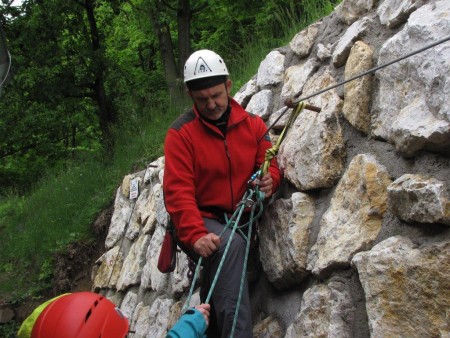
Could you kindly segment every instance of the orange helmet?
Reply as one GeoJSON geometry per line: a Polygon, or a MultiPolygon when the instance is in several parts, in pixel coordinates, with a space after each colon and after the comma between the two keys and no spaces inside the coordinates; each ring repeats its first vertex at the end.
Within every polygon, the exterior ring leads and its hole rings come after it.
{"type": "Polygon", "coordinates": [[[39,316],[33,327],[31,338],[97,338],[101,337],[108,338],[124,338],[128,332],[129,326],[128,320],[116,306],[106,298],[98,294],[90,292],[79,292],[63,296],[50,303],[39,316]]]}

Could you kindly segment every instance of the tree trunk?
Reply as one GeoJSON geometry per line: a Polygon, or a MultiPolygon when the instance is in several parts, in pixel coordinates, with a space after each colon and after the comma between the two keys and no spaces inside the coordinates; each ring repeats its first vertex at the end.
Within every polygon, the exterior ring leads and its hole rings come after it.
{"type": "Polygon", "coordinates": [[[190,36],[190,24],[192,17],[192,13],[190,7],[189,0],[179,0],[177,15],[178,33],[178,46],[179,56],[178,63],[179,69],[178,67],[179,76],[183,78],[184,70],[184,65],[191,53],[190,36]]]}
{"type": "Polygon", "coordinates": [[[160,21],[158,13],[162,11],[161,1],[156,1],[156,10],[149,6],[148,11],[154,33],[158,38],[159,48],[161,57],[164,67],[165,75],[170,97],[176,99],[180,97],[179,74],[178,74],[174,51],[173,44],[170,32],[170,28],[166,21],[160,21]]]}
{"type": "Polygon", "coordinates": [[[104,61],[97,24],[94,13],[94,4],[95,0],[85,0],[84,4],[90,29],[93,55],[94,74],[95,80],[93,88],[94,90],[94,98],[97,103],[98,107],[99,124],[102,132],[103,142],[108,152],[112,151],[113,141],[111,130],[111,126],[114,122],[115,116],[113,107],[106,94],[104,82],[104,70],[105,66],[104,61]]]}

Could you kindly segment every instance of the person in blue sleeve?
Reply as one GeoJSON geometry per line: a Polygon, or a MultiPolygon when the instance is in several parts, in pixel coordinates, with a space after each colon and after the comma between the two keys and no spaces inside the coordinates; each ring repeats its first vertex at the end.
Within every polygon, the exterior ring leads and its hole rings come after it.
{"type": "Polygon", "coordinates": [[[188,309],[180,318],[168,333],[166,338],[202,338],[206,337],[205,333],[209,323],[210,305],[208,304],[202,304],[192,308],[188,309]]]}

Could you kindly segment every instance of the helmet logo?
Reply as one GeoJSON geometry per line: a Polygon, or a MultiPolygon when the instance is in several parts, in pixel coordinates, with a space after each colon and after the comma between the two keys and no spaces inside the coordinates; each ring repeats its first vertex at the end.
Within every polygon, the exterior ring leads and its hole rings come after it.
{"type": "Polygon", "coordinates": [[[200,74],[201,73],[212,72],[211,68],[210,68],[202,57],[199,57],[197,61],[197,63],[195,69],[194,75],[200,74]]]}

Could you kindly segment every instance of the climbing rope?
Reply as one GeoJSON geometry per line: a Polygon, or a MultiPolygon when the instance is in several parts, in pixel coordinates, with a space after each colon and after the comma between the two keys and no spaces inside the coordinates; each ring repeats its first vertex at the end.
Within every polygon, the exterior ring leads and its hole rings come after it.
{"type": "MultiPolygon", "coordinates": [[[[290,128],[302,110],[306,107],[315,108],[307,105],[303,102],[299,102],[296,106],[288,121],[274,146],[266,150],[264,162],[259,169],[251,177],[248,182],[248,188],[240,202],[238,204],[236,209],[230,218],[225,214],[226,225],[219,235],[221,239],[226,230],[231,229],[231,232],[228,241],[206,298],[204,303],[209,303],[230,247],[233,237],[237,231],[246,242],[246,246],[243,269],[241,275],[240,285],[230,338],[233,337],[236,326],[246,275],[253,226],[253,222],[259,218],[263,212],[263,202],[265,198],[264,192],[261,192],[258,185],[253,186],[252,182],[257,178],[265,175],[268,171],[271,161],[277,154],[281,144],[290,128]],[[246,208],[251,208],[249,220],[246,224],[240,224],[243,213],[246,208]],[[247,229],[246,233],[243,229],[247,229]]],[[[189,306],[196,282],[199,277],[203,257],[199,257],[187,299],[182,309],[183,314],[189,306]]]]}

